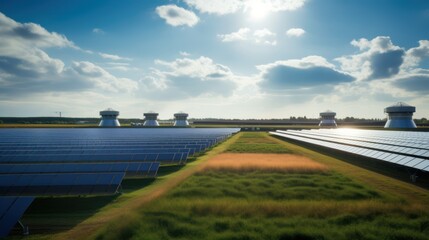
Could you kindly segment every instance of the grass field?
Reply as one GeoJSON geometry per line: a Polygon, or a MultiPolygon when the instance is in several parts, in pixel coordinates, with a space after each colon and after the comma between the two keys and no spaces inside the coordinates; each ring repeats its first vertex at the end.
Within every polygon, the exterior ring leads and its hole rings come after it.
{"type": "Polygon", "coordinates": [[[127,180],[124,194],[112,197],[74,198],[57,202],[49,198],[38,200],[24,220],[44,221],[45,226],[53,225],[58,227],[55,233],[43,228],[39,234],[31,235],[24,239],[378,239],[429,239],[429,191],[410,184],[375,173],[336,159],[272,137],[265,133],[246,132],[237,134],[228,141],[183,167],[172,166],[166,169],[156,181],[127,180]]]}
{"type": "MultiPolygon", "coordinates": [[[[423,201],[410,201],[396,193],[407,191],[402,184],[395,191],[381,191],[373,187],[378,183],[367,184],[355,178],[356,174],[347,177],[341,170],[341,163],[331,164],[331,159],[325,156],[317,161],[328,166],[317,171],[295,171],[290,173],[277,171],[262,167],[259,171],[255,165],[251,170],[236,168],[236,163],[230,159],[219,163],[222,167],[204,167],[165,196],[149,204],[138,212],[132,225],[113,227],[99,233],[96,239],[266,239],[429,239],[429,210],[423,201]]],[[[227,152],[265,152],[267,148],[252,149],[252,144],[271,144],[276,151],[287,153],[293,152],[311,156],[311,152],[303,152],[299,149],[270,137],[264,133],[241,133],[237,141],[227,148],[227,152]]],[[[207,161],[203,165],[210,166],[216,159],[221,161],[222,154],[207,161]]],[[[376,174],[372,178],[377,180],[385,178],[376,174]]],[[[412,190],[414,186],[406,186],[412,190]]],[[[391,184],[397,183],[394,179],[391,184]]],[[[246,161],[247,157],[241,158],[246,161]]]]}
{"type": "Polygon", "coordinates": [[[240,135],[237,141],[232,144],[228,147],[227,152],[242,153],[292,153],[292,151],[270,138],[266,133],[262,132],[245,132],[240,135]]]}

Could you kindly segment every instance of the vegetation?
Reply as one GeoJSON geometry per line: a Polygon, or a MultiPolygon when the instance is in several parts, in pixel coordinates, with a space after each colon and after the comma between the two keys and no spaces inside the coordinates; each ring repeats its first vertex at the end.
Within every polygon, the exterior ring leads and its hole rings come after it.
{"type": "MultiPolygon", "coordinates": [[[[399,184],[395,190],[383,191],[374,188],[380,179],[394,184],[398,182],[361,169],[352,174],[353,178],[361,174],[368,174],[376,183],[357,181],[339,172],[345,169],[337,166],[345,163],[319,156],[321,163],[327,164],[330,170],[294,172],[285,173],[256,165],[251,169],[236,168],[232,159],[219,163],[223,168],[207,167],[216,162],[212,159],[202,164],[201,170],[159,200],[150,203],[140,210],[133,221],[134,225],[108,228],[99,234],[95,239],[116,239],[121,237],[128,239],[429,239],[429,212],[424,201],[409,201],[397,195],[397,191],[408,191],[416,187],[405,190],[403,185],[399,184]]],[[[311,151],[301,152],[299,147],[276,140],[263,133],[241,133],[240,138],[226,150],[236,149],[237,144],[267,143],[273,141],[286,149],[306,155],[312,155],[311,151]]],[[[223,154],[213,158],[221,161],[223,154]]],[[[247,152],[253,150],[244,148],[247,152]]],[[[353,170],[360,169],[355,166],[353,170]]],[[[244,157],[240,161],[248,159],[244,157]]]]}
{"type": "MultiPolygon", "coordinates": [[[[81,207],[71,207],[66,211],[69,216],[87,211],[86,219],[81,219],[71,230],[58,234],[30,235],[28,239],[286,239],[429,239],[429,192],[425,189],[384,176],[272,137],[265,133],[252,133],[238,133],[228,141],[183,167],[171,166],[162,170],[161,177],[154,181],[141,182],[137,180],[127,180],[128,187],[121,196],[113,198],[98,206],[93,205],[98,201],[89,200],[81,207]],[[276,154],[247,153],[255,151],[248,145],[271,145],[257,151],[264,151],[268,148],[275,149],[276,154]],[[288,159],[289,156],[296,165],[280,165],[277,160],[267,161],[267,159],[288,159]],[[238,147],[242,153],[234,152],[238,147]],[[246,168],[247,163],[253,167],[246,168]],[[265,160],[264,155],[270,156],[265,160]],[[291,152],[300,156],[291,155],[291,152]]],[[[60,215],[53,219],[46,211],[49,205],[39,206],[39,216],[46,214],[45,222],[61,221],[60,215]]]]}
{"type": "Polygon", "coordinates": [[[240,135],[238,140],[229,146],[227,150],[228,152],[241,153],[292,153],[290,150],[272,139],[266,133],[262,132],[245,132],[240,135]]]}

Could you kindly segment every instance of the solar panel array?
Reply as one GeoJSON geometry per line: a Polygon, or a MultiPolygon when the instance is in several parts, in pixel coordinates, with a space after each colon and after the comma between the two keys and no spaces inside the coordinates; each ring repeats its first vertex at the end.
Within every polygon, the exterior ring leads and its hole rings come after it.
{"type": "Polygon", "coordinates": [[[155,177],[161,164],[185,164],[189,156],[197,154],[226,139],[240,130],[236,128],[184,128],[180,129],[166,128],[151,129],[137,128],[104,129],[94,128],[85,128],[69,129],[0,129],[0,229],[0,237],[5,236],[16,223],[31,203],[35,196],[51,195],[86,195],[113,194],[117,192],[124,177],[128,176],[147,177],[155,177]]]}
{"type": "Polygon", "coordinates": [[[302,142],[337,150],[362,156],[395,164],[408,167],[416,170],[429,172],[429,132],[423,132],[393,131],[371,130],[343,129],[321,129],[319,130],[289,130],[285,131],[279,130],[270,133],[274,135],[302,142]]]}

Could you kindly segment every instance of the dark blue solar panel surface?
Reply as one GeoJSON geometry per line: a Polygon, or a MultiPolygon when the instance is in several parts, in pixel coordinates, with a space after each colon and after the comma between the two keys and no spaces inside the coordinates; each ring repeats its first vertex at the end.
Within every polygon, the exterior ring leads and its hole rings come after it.
{"type": "Polygon", "coordinates": [[[185,164],[188,157],[204,150],[226,139],[240,130],[231,128],[188,129],[125,129],[105,129],[101,128],[87,129],[0,129],[0,208],[2,216],[0,220],[0,236],[6,236],[30,204],[34,196],[49,195],[76,195],[99,194],[112,194],[117,191],[125,175],[152,177],[156,176],[160,164],[185,164]],[[6,196],[20,196],[18,197],[4,197],[6,196]]]}
{"type": "Polygon", "coordinates": [[[9,197],[1,196],[0,199],[0,237],[6,237],[10,231],[15,225],[33,201],[35,197],[9,197]]]}
{"type": "Polygon", "coordinates": [[[376,159],[389,162],[423,171],[429,171],[429,133],[425,132],[386,131],[366,130],[338,129],[322,129],[320,130],[301,130],[303,131],[294,130],[270,132],[271,134],[286,138],[334,149],[376,159]]]}

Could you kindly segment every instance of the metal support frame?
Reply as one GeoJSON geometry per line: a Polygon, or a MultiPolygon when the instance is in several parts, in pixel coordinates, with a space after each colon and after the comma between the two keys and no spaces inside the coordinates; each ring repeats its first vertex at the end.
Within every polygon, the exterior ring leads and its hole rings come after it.
{"type": "Polygon", "coordinates": [[[18,224],[21,226],[22,230],[22,234],[25,236],[29,235],[29,227],[23,224],[21,220],[18,220],[18,224]]]}

